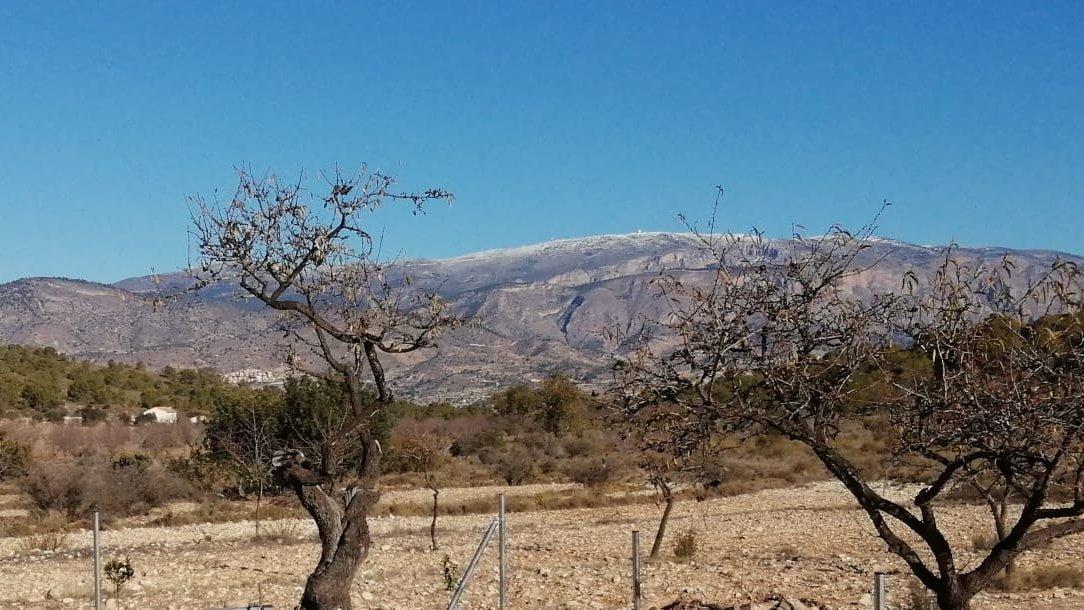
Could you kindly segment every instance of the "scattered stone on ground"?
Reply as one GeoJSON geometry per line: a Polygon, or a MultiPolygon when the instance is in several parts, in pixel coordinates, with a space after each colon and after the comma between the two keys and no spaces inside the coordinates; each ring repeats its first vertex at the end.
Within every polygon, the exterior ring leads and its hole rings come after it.
{"type": "MultiPolygon", "coordinates": [[[[678,561],[671,553],[673,534],[660,559],[643,562],[644,608],[662,608],[683,596],[712,602],[723,608],[755,608],[774,592],[794,610],[814,599],[825,609],[870,609],[869,593],[875,571],[889,572],[889,599],[894,609],[910,599],[910,581],[903,563],[890,554],[841,486],[826,482],[799,488],[773,490],[701,502],[679,502],[674,510],[669,532],[694,531],[698,550],[693,558],[678,561]]],[[[138,575],[114,601],[107,583],[111,609],[199,610],[242,606],[259,601],[283,610],[294,607],[319,551],[312,523],[303,519],[265,522],[262,530],[285,532],[283,538],[254,540],[252,522],[119,529],[103,532],[104,560],[129,556],[138,575]]],[[[530,610],[617,609],[630,607],[629,560],[630,531],[638,529],[650,540],[660,512],[652,503],[599,508],[509,514],[510,607],[530,610]]],[[[390,517],[371,520],[375,546],[353,583],[354,609],[441,609],[449,599],[440,569],[445,553],[457,567],[464,568],[490,515],[441,516],[438,522],[439,551],[429,550],[427,517],[390,517]]],[[[18,539],[0,539],[0,608],[68,609],[90,607],[90,535],[73,532],[67,549],[53,553],[21,552],[18,539]]],[[[1084,610],[1084,589],[1058,589],[1042,591],[984,593],[975,599],[972,610],[1084,610]]],[[[979,558],[970,550],[973,534],[984,532],[989,520],[982,507],[950,506],[938,515],[967,568],[979,558]]],[[[487,609],[496,607],[496,551],[487,550],[462,605],[463,610],[487,609]]],[[[1021,558],[1018,568],[1078,565],[1084,553],[1084,536],[1077,535],[1021,558]]],[[[459,498],[495,496],[499,489],[455,490],[459,498]]]]}
{"type": "Polygon", "coordinates": [[[744,603],[736,605],[724,605],[705,602],[699,598],[684,592],[679,598],[659,609],[651,610],[826,610],[826,607],[814,601],[806,599],[792,599],[776,595],[769,596],[762,601],[744,603]]]}

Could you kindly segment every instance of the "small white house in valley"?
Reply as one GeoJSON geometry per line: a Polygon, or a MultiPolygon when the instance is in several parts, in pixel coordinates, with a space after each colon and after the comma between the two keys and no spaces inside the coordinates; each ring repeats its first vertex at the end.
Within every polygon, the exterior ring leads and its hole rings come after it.
{"type": "Polygon", "coordinates": [[[176,423],[178,419],[178,413],[171,408],[159,406],[145,410],[142,414],[142,419],[156,423],[176,423]]]}

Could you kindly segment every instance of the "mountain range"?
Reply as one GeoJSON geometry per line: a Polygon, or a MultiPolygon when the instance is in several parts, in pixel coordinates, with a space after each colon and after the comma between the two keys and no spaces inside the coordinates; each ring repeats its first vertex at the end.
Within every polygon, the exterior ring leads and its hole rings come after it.
{"type": "MultiPolygon", "coordinates": [[[[510,384],[536,380],[550,373],[563,373],[588,384],[605,384],[612,344],[603,329],[630,329],[640,318],[661,316],[665,307],[651,281],[662,272],[673,271],[694,280],[706,277],[712,260],[690,233],[637,233],[559,240],[517,248],[487,251],[443,260],[413,260],[397,263],[416,283],[439,294],[473,322],[442,337],[439,347],[395,358],[388,366],[399,393],[420,400],[471,401],[510,384]]],[[[191,282],[184,273],[129,278],[111,285],[67,278],[26,278],[0,285],[0,342],[52,347],[65,354],[94,361],[145,362],[148,366],[211,367],[236,380],[271,382],[285,375],[275,315],[226,284],[212,285],[173,300],[154,298],[191,282]]],[[[944,249],[877,238],[862,255],[878,265],[853,279],[847,288],[859,294],[898,289],[903,273],[912,269],[920,278],[933,273],[944,249]]],[[[954,255],[961,259],[992,262],[1009,255],[1016,263],[1015,281],[1022,282],[1059,258],[1084,263],[1084,257],[1061,252],[988,247],[958,249],[954,255]]],[[[766,240],[758,254],[768,259],[782,258],[792,244],[787,240],[766,240]]]]}

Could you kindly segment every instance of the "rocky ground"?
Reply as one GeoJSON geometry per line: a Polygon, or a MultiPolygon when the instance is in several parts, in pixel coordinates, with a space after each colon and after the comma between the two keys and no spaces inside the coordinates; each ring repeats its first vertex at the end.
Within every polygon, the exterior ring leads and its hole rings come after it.
{"type": "MultiPolygon", "coordinates": [[[[694,530],[699,548],[691,561],[675,561],[668,544],[663,559],[644,563],[646,608],[663,606],[684,594],[726,605],[762,599],[774,593],[797,599],[812,599],[830,608],[870,608],[868,592],[874,570],[888,571],[892,608],[907,608],[910,596],[901,563],[885,553],[869,524],[837,484],[823,483],[798,489],[774,490],[698,503],[678,503],[672,519],[670,541],[683,531],[694,530]]],[[[103,533],[106,558],[129,556],[139,576],[109,606],[115,608],[197,609],[240,606],[260,600],[281,609],[292,608],[318,551],[313,532],[307,521],[276,521],[267,528],[279,538],[254,540],[252,523],[226,523],[164,528],[127,528],[103,533]]],[[[509,515],[511,608],[627,608],[630,531],[640,528],[647,548],[659,512],[654,505],[517,513],[509,515]]],[[[443,556],[464,567],[489,516],[441,517],[439,535],[440,551],[429,551],[427,518],[384,518],[372,520],[376,547],[354,585],[355,608],[442,608],[448,599],[440,569],[443,556]]],[[[26,552],[19,539],[0,539],[0,608],[84,608],[90,605],[89,535],[72,534],[67,549],[56,553],[26,552]]],[[[1084,589],[1054,589],[1042,591],[984,594],[975,601],[976,609],[1084,609],[1084,589]]],[[[1084,536],[1076,536],[1023,559],[1022,568],[1046,565],[1080,565],[1084,556],[1084,536]]],[[[495,608],[496,553],[490,550],[485,557],[462,608],[495,608]]],[[[980,508],[959,507],[947,510],[941,518],[961,548],[969,548],[980,508]]],[[[497,494],[496,487],[454,491],[460,496],[497,494]]],[[[537,493],[537,489],[519,487],[509,493],[537,493]]]]}

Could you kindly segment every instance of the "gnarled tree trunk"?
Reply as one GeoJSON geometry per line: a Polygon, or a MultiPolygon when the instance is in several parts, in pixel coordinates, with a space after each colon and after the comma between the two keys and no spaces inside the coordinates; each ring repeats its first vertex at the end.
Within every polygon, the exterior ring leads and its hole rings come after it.
{"type": "Polygon", "coordinates": [[[661,486],[663,496],[664,508],[649,556],[651,558],[656,558],[661,550],[669,518],[671,514],[675,499],[672,490],[668,484],[662,484],[661,486]]]}
{"type": "Polygon", "coordinates": [[[938,607],[942,610],[970,610],[971,606],[970,602],[972,594],[968,593],[961,584],[958,576],[954,575],[948,578],[942,578],[940,587],[935,591],[938,607]]]}
{"type": "Polygon", "coordinates": [[[348,488],[339,500],[322,487],[330,483],[326,477],[297,463],[279,466],[278,476],[293,489],[301,503],[316,523],[321,543],[321,553],[318,564],[308,578],[299,606],[301,610],[351,610],[350,588],[360,564],[367,558],[372,543],[367,522],[367,515],[380,496],[372,489],[348,488]]]}
{"type": "Polygon", "coordinates": [[[433,494],[432,513],[432,517],[430,527],[431,548],[434,552],[439,548],[436,539],[436,529],[439,504],[439,489],[433,486],[431,490],[433,494]]]}

